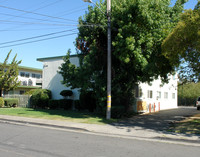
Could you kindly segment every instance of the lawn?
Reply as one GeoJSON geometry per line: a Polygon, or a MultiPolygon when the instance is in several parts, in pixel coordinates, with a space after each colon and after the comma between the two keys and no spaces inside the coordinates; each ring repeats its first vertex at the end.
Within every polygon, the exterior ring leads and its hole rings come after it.
{"type": "Polygon", "coordinates": [[[193,118],[191,118],[178,122],[174,122],[176,123],[172,124],[168,130],[168,131],[178,133],[180,133],[189,134],[187,135],[192,134],[200,135],[200,114],[196,115],[194,115],[193,118]]]}
{"type": "Polygon", "coordinates": [[[106,124],[114,122],[117,122],[114,119],[108,120],[103,117],[93,113],[85,112],[72,111],[60,110],[49,110],[26,108],[0,108],[0,115],[4,115],[17,116],[35,118],[40,118],[44,119],[57,120],[68,121],[80,123],[100,124],[106,124]]]}

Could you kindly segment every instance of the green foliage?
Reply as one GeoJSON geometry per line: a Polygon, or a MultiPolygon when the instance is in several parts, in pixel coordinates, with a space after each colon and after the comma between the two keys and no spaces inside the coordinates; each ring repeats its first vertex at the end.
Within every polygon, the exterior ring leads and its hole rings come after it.
{"type": "Polygon", "coordinates": [[[0,108],[4,107],[4,100],[1,96],[0,99],[0,108]]]}
{"type": "Polygon", "coordinates": [[[31,105],[35,108],[44,108],[48,107],[49,98],[50,100],[51,98],[51,91],[46,89],[38,89],[34,91],[31,97],[31,105]]]}
{"type": "Polygon", "coordinates": [[[4,98],[5,106],[8,107],[17,107],[19,104],[19,99],[17,98],[4,98]]]}
{"type": "MultiPolygon", "coordinates": [[[[20,82],[18,80],[18,65],[22,62],[16,60],[17,54],[15,56],[12,60],[10,64],[8,64],[8,60],[11,53],[11,51],[10,51],[2,64],[0,64],[0,87],[1,93],[3,90],[7,91],[15,89],[19,84],[20,86],[20,82]]],[[[2,93],[1,94],[2,96],[2,93]]]]}
{"type": "Polygon", "coordinates": [[[64,90],[60,92],[60,95],[64,97],[71,96],[73,95],[73,92],[70,90],[64,90]]]}
{"type": "Polygon", "coordinates": [[[94,94],[95,93],[91,91],[87,92],[83,92],[83,90],[80,95],[80,108],[82,109],[86,109],[90,111],[90,112],[94,112],[94,111],[96,108],[96,102],[94,94]]]}
{"type": "Polygon", "coordinates": [[[197,98],[200,96],[200,82],[198,83],[191,82],[193,83],[188,83],[180,85],[179,84],[178,91],[178,96],[179,102],[178,100],[179,105],[190,106],[194,106],[196,103],[197,98]]]}
{"type": "Polygon", "coordinates": [[[53,110],[57,109],[61,109],[68,110],[72,108],[73,100],[69,99],[61,99],[59,100],[49,100],[49,104],[48,105],[49,109],[53,109],[53,110]]]}
{"type": "Polygon", "coordinates": [[[25,95],[30,95],[30,96],[38,89],[32,89],[30,90],[25,92],[25,95]]]}
{"type": "Polygon", "coordinates": [[[180,66],[180,76],[183,81],[196,81],[200,80],[200,67],[199,69],[200,63],[200,32],[199,28],[200,22],[200,10],[199,6],[200,2],[198,2],[198,4],[193,11],[192,9],[186,11],[182,14],[181,19],[177,25],[174,29],[163,42],[162,46],[162,50],[166,57],[169,58],[171,65],[178,67],[180,66]]]}
{"type": "MultiPolygon", "coordinates": [[[[112,32],[112,99],[112,107],[117,106],[124,106],[125,112],[129,112],[132,108],[134,100],[134,89],[137,82],[149,82],[161,75],[162,80],[167,82],[167,74],[173,72],[173,67],[169,64],[169,60],[161,53],[161,45],[163,41],[171,31],[173,26],[175,26],[179,18],[179,14],[183,11],[183,5],[187,0],[177,0],[175,7],[170,7],[170,0],[130,0],[126,1],[116,0],[112,2],[112,20],[111,24],[112,32]]],[[[61,65],[59,73],[64,77],[62,83],[69,87],[75,88],[79,88],[83,91],[93,90],[97,105],[97,109],[102,111],[106,104],[106,90],[107,68],[107,17],[95,6],[93,7],[89,6],[88,11],[84,16],[79,18],[79,33],[76,41],[77,53],[79,57],[80,66],[78,67],[70,63],[70,50],[64,59],[64,63],[61,65]],[[91,24],[99,24],[88,27],[82,27],[82,25],[89,25],[91,24]]],[[[101,1],[96,5],[106,12],[106,1],[101,1]]]]}

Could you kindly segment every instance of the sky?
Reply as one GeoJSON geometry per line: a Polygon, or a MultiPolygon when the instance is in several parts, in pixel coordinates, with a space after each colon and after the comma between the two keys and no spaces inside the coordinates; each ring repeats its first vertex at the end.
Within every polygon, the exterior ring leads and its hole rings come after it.
{"type": "MultiPolygon", "coordinates": [[[[77,31],[78,19],[79,17],[84,15],[87,10],[88,5],[94,5],[90,3],[83,2],[83,0],[0,0],[0,62],[3,62],[9,51],[12,50],[10,58],[11,60],[17,53],[17,60],[22,60],[21,66],[24,66],[42,69],[43,64],[36,59],[41,58],[59,56],[64,56],[70,48],[74,54],[75,50],[74,42],[77,35],[78,29],[77,31]]],[[[193,9],[196,4],[197,4],[197,0],[189,0],[185,5],[185,9],[193,9]]],[[[174,4],[176,0],[172,0],[172,4],[174,4]]],[[[100,0],[93,0],[93,2],[97,2],[100,0]]]]}

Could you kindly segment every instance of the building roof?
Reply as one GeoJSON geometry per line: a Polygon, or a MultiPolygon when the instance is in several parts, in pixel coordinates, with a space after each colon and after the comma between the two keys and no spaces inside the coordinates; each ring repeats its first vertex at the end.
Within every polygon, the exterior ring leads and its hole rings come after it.
{"type": "MultiPolygon", "coordinates": [[[[54,59],[60,59],[66,56],[55,56],[53,57],[49,57],[41,58],[37,58],[37,61],[41,61],[41,62],[45,60],[54,59]]],[[[77,57],[79,55],[70,55],[70,57],[77,57]]]]}
{"type": "Polygon", "coordinates": [[[35,68],[23,66],[19,66],[19,69],[22,70],[22,69],[25,70],[29,70],[33,71],[42,72],[42,69],[35,68]]]}
{"type": "MultiPolygon", "coordinates": [[[[24,70],[29,70],[33,71],[42,72],[42,69],[29,67],[23,66],[18,66],[20,71],[21,70],[23,69],[24,70]]],[[[9,64],[6,65],[9,66],[9,64]]],[[[2,64],[1,62],[0,65],[2,64]]]]}

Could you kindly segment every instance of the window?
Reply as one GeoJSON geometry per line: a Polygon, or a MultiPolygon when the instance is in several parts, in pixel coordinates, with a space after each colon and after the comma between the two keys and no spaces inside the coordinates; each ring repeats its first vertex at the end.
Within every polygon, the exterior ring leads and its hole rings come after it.
{"type": "Polygon", "coordinates": [[[168,92],[164,92],[164,98],[167,99],[168,99],[168,92]]]}
{"type": "Polygon", "coordinates": [[[142,97],[143,95],[142,89],[143,88],[139,87],[139,97],[142,97]]]}
{"type": "Polygon", "coordinates": [[[152,90],[148,90],[147,97],[148,98],[153,98],[153,91],[152,90]]]}
{"type": "Polygon", "coordinates": [[[39,79],[41,78],[41,75],[39,74],[35,74],[36,78],[39,79]]]}
{"type": "Polygon", "coordinates": [[[29,78],[29,73],[25,73],[25,77],[29,78]]]}
{"type": "Polygon", "coordinates": [[[36,78],[36,74],[32,73],[32,78],[36,78]]]}
{"type": "Polygon", "coordinates": [[[161,99],[161,91],[157,91],[157,99],[161,99]]]}
{"type": "Polygon", "coordinates": [[[172,93],[172,99],[175,99],[175,93],[172,93]]]}
{"type": "Polygon", "coordinates": [[[25,76],[25,72],[20,72],[20,76],[23,77],[25,76]]]}
{"type": "Polygon", "coordinates": [[[25,92],[20,90],[20,95],[24,94],[25,92]]]}

